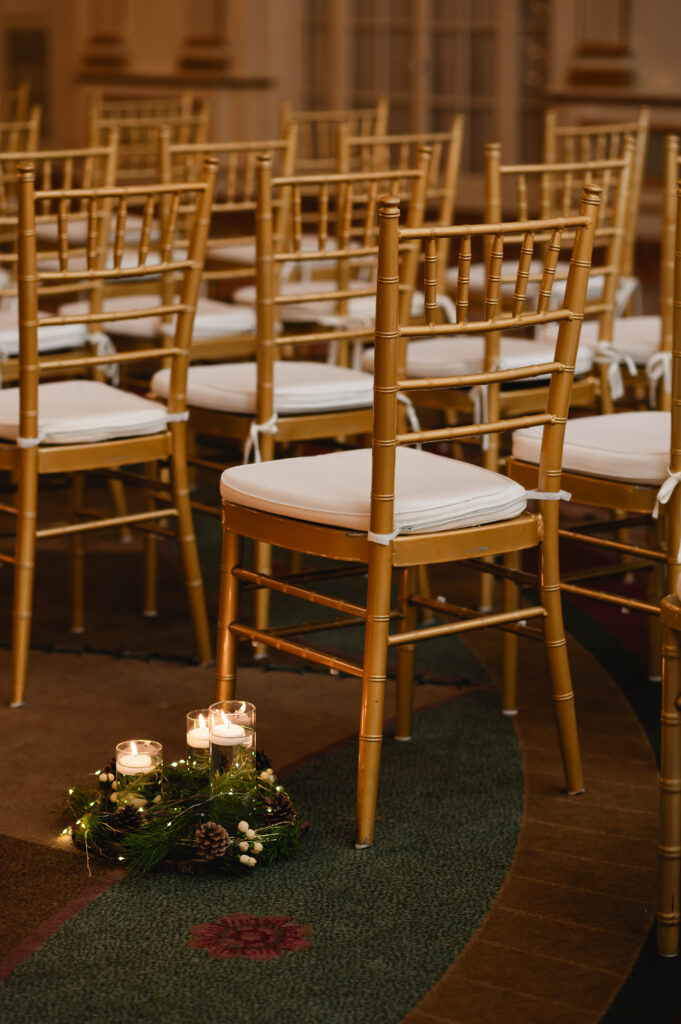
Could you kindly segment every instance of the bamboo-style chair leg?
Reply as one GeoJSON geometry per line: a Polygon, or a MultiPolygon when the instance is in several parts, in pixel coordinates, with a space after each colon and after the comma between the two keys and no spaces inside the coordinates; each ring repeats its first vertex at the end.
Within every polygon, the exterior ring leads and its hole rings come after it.
{"type": "Polygon", "coordinates": [[[173,423],[172,484],[174,503],[178,513],[178,539],[183,563],[190,610],[195,632],[198,656],[201,664],[207,664],[211,659],[211,648],[209,627],[203,585],[189,497],[186,458],[186,425],[182,422],[173,423]]]}
{"type": "Polygon", "coordinates": [[[545,531],[544,540],[540,546],[540,593],[542,603],[547,613],[544,623],[544,639],[552,685],[558,731],[568,793],[574,795],[583,792],[584,785],[573,692],[562,611],[559,570],[558,531],[559,501],[542,501],[541,505],[545,531]]]}
{"type": "MultiPolygon", "coordinates": [[[[648,679],[652,682],[658,682],[661,678],[661,660],[662,624],[659,616],[649,615],[647,624],[648,628],[648,679]]],[[[647,588],[648,592],[648,602],[660,606],[666,591],[666,570],[664,564],[659,562],[654,562],[652,568],[648,574],[647,588]]],[[[664,546],[663,529],[665,521],[657,520],[650,528],[650,547],[660,551],[664,546]]]]}
{"type": "MultiPolygon", "coordinates": [[[[509,632],[503,632],[503,672],[502,695],[502,714],[509,716],[517,715],[518,646],[520,640],[516,634],[509,632]]],[[[514,611],[519,607],[520,589],[516,583],[509,579],[504,579],[503,586],[503,606],[504,612],[514,611]]],[[[504,564],[507,569],[519,570],[521,557],[520,552],[515,551],[506,553],[504,560],[504,564]]]]}
{"type": "MultiPolygon", "coordinates": [[[[128,513],[127,500],[124,485],[122,480],[114,479],[110,479],[108,483],[110,495],[115,514],[117,516],[124,516],[128,513]]],[[[120,538],[123,543],[130,543],[132,540],[132,532],[128,526],[122,526],[120,532],[120,538]]]]}
{"type": "MultiPolygon", "coordinates": [[[[292,551],[290,554],[290,569],[291,573],[299,573],[302,569],[302,553],[298,551],[292,551]]],[[[291,453],[293,457],[299,457],[303,455],[305,447],[303,442],[295,442],[292,446],[292,451],[291,453]]]]}
{"type": "Polygon", "coordinates": [[[368,564],[367,620],[365,629],[361,719],[360,724],[357,793],[357,850],[373,845],[382,740],[389,625],[391,574],[391,555],[389,546],[371,543],[368,564]]]}
{"type": "MultiPolygon", "coordinates": [[[[271,594],[268,588],[261,587],[255,591],[254,602],[254,620],[255,628],[260,631],[266,630],[269,624],[270,600],[271,594]]],[[[265,575],[271,575],[272,563],[272,549],[270,545],[262,542],[256,542],[254,546],[255,552],[254,562],[256,572],[265,575]]],[[[261,644],[254,644],[254,658],[261,661],[269,656],[268,648],[261,644]]]]}
{"type": "Polygon", "coordinates": [[[657,949],[661,956],[672,957],[679,954],[679,929],[681,921],[680,901],[681,897],[681,691],[681,633],[665,626],[664,637],[662,677],[660,777],[659,781],[661,801],[660,824],[660,837],[658,846],[659,868],[659,885],[657,915],[657,949]]]}
{"type": "MultiPolygon", "coordinates": [[[[142,613],[146,617],[152,618],[158,616],[158,537],[150,531],[144,534],[144,582],[143,605],[142,613]]],[[[145,467],[145,477],[151,481],[158,479],[158,464],[150,461],[145,467]]],[[[146,510],[154,510],[157,505],[152,488],[149,488],[146,498],[146,510]]]]}
{"type": "Polygon", "coordinates": [[[241,538],[233,532],[225,529],[223,533],[221,566],[220,592],[217,635],[215,683],[215,700],[219,701],[233,699],[235,690],[237,639],[229,629],[230,623],[236,620],[238,607],[238,581],[231,571],[240,562],[241,538]]]}
{"type": "Polygon", "coordinates": [[[37,465],[37,447],[26,447],[19,452],[17,510],[14,580],[11,684],[10,703],[13,708],[23,705],[30,642],[34,581],[37,504],[38,478],[37,465]]]}
{"type": "MultiPolygon", "coordinates": [[[[69,543],[70,553],[71,585],[71,633],[80,634],[84,632],[84,535],[80,533],[71,534],[69,543]]],[[[84,488],[84,473],[73,473],[70,491],[70,517],[72,522],[77,522],[83,504],[84,488]]]]}
{"type": "MultiPolygon", "coordinates": [[[[395,739],[402,741],[411,740],[415,652],[415,643],[398,645],[396,656],[396,720],[395,739]]],[[[409,598],[415,592],[418,575],[422,566],[405,568],[399,571],[398,596],[400,613],[399,632],[410,631],[416,628],[418,618],[417,607],[409,603],[409,598]]]]}

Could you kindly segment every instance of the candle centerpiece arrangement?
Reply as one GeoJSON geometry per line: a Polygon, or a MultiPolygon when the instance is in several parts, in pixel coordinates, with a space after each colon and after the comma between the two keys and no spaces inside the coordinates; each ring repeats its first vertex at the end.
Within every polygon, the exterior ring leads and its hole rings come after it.
{"type": "Polygon", "coordinates": [[[256,749],[254,705],[232,700],[189,712],[186,717],[187,757],[169,764],[163,762],[161,743],[150,740],[125,740],[116,745],[115,756],[105,769],[96,771],[96,789],[72,785],[65,800],[70,822],[61,834],[70,834],[75,845],[92,855],[115,860],[137,874],[157,870],[174,870],[190,873],[244,873],[258,865],[293,857],[308,826],[284,788],[278,781],[266,756],[256,749]]]}

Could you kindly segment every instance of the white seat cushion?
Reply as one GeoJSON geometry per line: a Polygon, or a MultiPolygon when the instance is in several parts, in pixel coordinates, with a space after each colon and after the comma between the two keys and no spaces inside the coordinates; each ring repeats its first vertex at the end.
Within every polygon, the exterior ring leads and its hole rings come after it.
{"type": "MultiPolygon", "coordinates": [[[[288,360],[280,360],[274,363],[274,407],[279,414],[289,414],[368,407],[373,404],[373,379],[371,375],[325,363],[288,360]]],[[[256,412],[257,371],[255,362],[240,362],[193,366],[188,369],[187,400],[189,405],[220,411],[249,414],[256,412]]],[[[162,369],[155,373],[151,382],[152,393],[165,398],[169,390],[170,370],[162,369]]]]}
{"type": "MultiPolygon", "coordinates": [[[[200,296],[194,321],[193,338],[198,340],[255,331],[256,321],[254,310],[200,296]]],[[[104,322],[100,328],[105,332],[140,339],[153,339],[158,337],[162,327],[162,320],[158,315],[127,320],[104,322]]],[[[161,303],[158,294],[132,294],[106,297],[103,304],[103,312],[148,308],[161,303]]],[[[59,315],[85,315],[89,309],[88,301],[78,301],[61,305],[59,315]]],[[[175,330],[175,319],[163,326],[163,333],[173,335],[175,330]]]]}
{"type": "MultiPolygon", "coordinates": [[[[52,325],[38,329],[38,348],[41,353],[57,350],[80,347],[85,344],[89,331],[88,326],[83,324],[73,325],[52,325]]],[[[16,310],[10,311],[0,310],[0,358],[8,358],[17,356],[19,352],[19,339],[18,314],[16,310]]],[[[39,312],[39,317],[49,315],[39,312]]]]}
{"type": "MultiPolygon", "coordinates": [[[[669,462],[671,422],[670,413],[659,411],[636,411],[584,417],[569,420],[566,426],[562,465],[564,469],[607,478],[647,484],[660,484],[666,479],[669,462]]],[[[513,436],[513,454],[516,458],[533,463],[539,462],[542,432],[541,428],[532,427],[525,430],[516,431],[513,436]]]]}
{"type": "MultiPolygon", "coordinates": [[[[118,438],[158,433],[166,428],[166,406],[101,382],[83,379],[43,383],[39,385],[38,407],[39,411],[39,436],[43,444],[63,444],[96,442],[118,438]]],[[[0,389],[0,437],[10,440],[17,439],[19,420],[19,389],[15,387],[0,389]]]]}
{"type": "Polygon", "coordinates": [[[0,266],[0,288],[4,288],[8,286],[11,280],[11,275],[7,270],[0,266]]]}
{"type": "MultiPolygon", "coordinates": [[[[221,494],[224,499],[253,508],[303,520],[361,531],[369,530],[371,478],[371,450],[363,449],[285,459],[233,467],[222,473],[221,494]]],[[[523,511],[526,504],[525,491],[520,485],[506,477],[471,464],[413,448],[397,448],[395,483],[395,526],[402,534],[462,528],[514,517],[523,511]]]]}
{"type": "MultiPolygon", "coordinates": [[[[613,336],[612,343],[616,353],[632,358],[638,365],[645,365],[651,356],[660,350],[662,328],[661,317],[657,315],[643,315],[639,316],[616,317],[613,322],[613,336]]],[[[599,335],[599,321],[588,320],[583,322],[580,338],[580,350],[584,347],[596,348],[599,335]]],[[[542,340],[554,340],[557,333],[557,324],[548,324],[542,332],[542,340]]]]}
{"type": "MultiPolygon", "coordinates": [[[[465,337],[444,337],[411,341],[407,346],[407,374],[411,377],[434,377],[483,372],[484,366],[484,337],[479,335],[470,335],[465,337]]],[[[554,345],[525,339],[501,337],[500,347],[499,370],[513,369],[532,364],[554,361],[554,345]]],[[[575,373],[580,374],[590,372],[593,362],[593,353],[588,348],[578,351],[575,373]]],[[[369,348],[363,355],[362,368],[368,372],[373,372],[374,350],[369,348]]]]}
{"type": "MultiPolygon", "coordinates": [[[[231,264],[247,266],[254,266],[256,261],[256,252],[255,239],[251,242],[244,242],[233,245],[226,244],[222,246],[208,246],[206,254],[206,260],[226,262],[231,264]]],[[[300,249],[303,253],[312,252],[319,249],[319,240],[316,235],[305,233],[301,237],[300,249]]],[[[324,248],[328,251],[337,248],[337,241],[335,237],[327,237],[324,248]]],[[[330,261],[319,261],[318,267],[331,266],[330,261]]]]}

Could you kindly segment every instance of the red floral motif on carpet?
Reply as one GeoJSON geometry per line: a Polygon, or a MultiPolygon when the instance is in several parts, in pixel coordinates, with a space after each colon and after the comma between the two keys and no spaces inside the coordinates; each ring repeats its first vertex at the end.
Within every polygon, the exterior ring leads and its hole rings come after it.
{"type": "Polygon", "coordinates": [[[278,958],[286,952],[294,952],[310,948],[313,944],[307,937],[311,931],[311,926],[291,924],[288,916],[268,916],[258,917],[247,914],[234,914],[213,922],[193,926],[190,930],[194,936],[189,942],[189,948],[204,949],[212,958],[229,958],[242,957],[253,960],[266,960],[278,958]]]}

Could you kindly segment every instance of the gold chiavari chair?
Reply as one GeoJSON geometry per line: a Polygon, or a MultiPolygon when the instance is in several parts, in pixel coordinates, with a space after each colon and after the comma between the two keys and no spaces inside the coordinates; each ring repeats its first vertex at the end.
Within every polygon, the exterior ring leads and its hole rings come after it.
{"type": "Polygon", "coordinates": [[[91,119],[89,127],[89,145],[94,146],[101,144],[103,135],[114,128],[118,131],[119,153],[117,172],[119,183],[140,183],[158,180],[159,141],[161,132],[164,128],[169,132],[172,143],[204,143],[208,140],[209,126],[208,108],[204,105],[195,113],[187,115],[152,117],[99,117],[91,119]]]}
{"type": "MultiPolygon", "coordinates": [[[[59,187],[69,191],[77,187],[86,189],[110,187],[114,185],[117,154],[117,136],[112,132],[107,144],[97,148],[27,151],[0,154],[0,212],[2,245],[0,264],[5,273],[4,286],[0,287],[0,382],[5,385],[18,379],[19,327],[16,307],[18,291],[16,276],[17,255],[18,195],[20,186],[19,169],[23,163],[31,162],[39,189],[50,192],[59,187]]],[[[108,347],[99,331],[90,332],[84,323],[57,325],[41,329],[38,340],[40,352],[77,349],[89,344],[108,347]]],[[[73,200],[70,204],[70,215],[65,225],[72,257],[85,258],[90,227],[89,202],[73,200]]],[[[58,261],[58,226],[49,202],[45,201],[35,215],[35,230],[40,254],[45,260],[58,261]]],[[[52,301],[59,291],[54,288],[41,294],[52,301]]]]}
{"type": "MultiPolygon", "coordinates": [[[[681,603],[681,488],[674,486],[667,503],[667,535],[669,596],[662,601],[662,622],[663,628],[660,775],[659,885],[657,907],[657,949],[662,956],[677,956],[679,951],[679,931],[681,920],[681,603]]],[[[671,408],[671,445],[669,455],[669,481],[681,480],[681,188],[677,187],[673,299],[672,297],[673,362],[671,408]]]]}
{"type": "MultiPolygon", "coordinates": [[[[14,566],[11,703],[20,706],[24,697],[32,612],[35,543],[38,539],[61,536],[71,539],[74,574],[74,617],[82,616],[82,534],[122,524],[148,530],[162,529],[157,521],[175,519],[200,661],[210,660],[210,640],[187,486],[186,453],[186,380],[193,315],[199,288],[214,183],[215,165],[207,160],[201,181],[185,184],[36,191],[32,165],[20,168],[18,276],[19,288],[20,386],[0,389],[0,468],[16,472],[18,483],[16,506],[3,505],[1,511],[14,520],[16,531],[14,554],[1,553],[0,560],[14,566]],[[124,311],[113,317],[171,314],[177,317],[174,344],[133,353],[44,359],[39,356],[38,336],[43,328],[81,322],[91,329],[113,314],[98,311],[98,294],[106,283],[159,274],[171,276],[179,288],[179,301],[151,309],[124,311]],[[43,474],[68,473],[81,481],[84,473],[97,470],[115,474],[121,466],[157,464],[158,460],[170,460],[171,483],[158,498],[171,497],[166,506],[114,517],[91,514],[80,503],[80,487],[76,487],[74,522],[37,529],[38,481],[43,474]],[[172,362],[171,383],[166,406],[94,379],[72,379],[76,367],[88,372],[111,363],[156,357],[172,362]],[[78,317],[37,316],[42,289],[90,289],[90,307],[78,317]],[[41,270],[36,251],[35,222],[49,204],[59,224],[58,269],[41,270]],[[128,204],[141,198],[145,217],[136,267],[122,267],[128,204]],[[71,203],[78,208],[84,201],[90,209],[85,266],[79,254],[71,266],[68,224],[71,203]],[[194,228],[186,256],[177,257],[174,249],[178,208],[195,196],[194,228]],[[156,215],[161,225],[161,261],[147,264],[149,228],[156,215]],[[40,383],[41,374],[63,370],[68,379],[40,383]],[[116,224],[112,240],[110,227],[112,215],[116,224]]],[[[129,472],[124,477],[139,484],[144,478],[129,472]]]]}
{"type": "Polygon", "coordinates": [[[234,693],[237,640],[246,638],[363,679],[358,772],[358,848],[369,846],[373,841],[383,723],[383,707],[388,648],[398,647],[397,737],[410,736],[414,641],[490,625],[545,639],[569,792],[581,792],[583,784],[574,708],[558,589],[557,498],[560,491],[561,443],[577,349],[599,201],[598,189],[587,185],[579,214],[545,221],[421,229],[399,228],[399,199],[387,197],[381,202],[375,347],[373,449],[351,450],[230,468],[222,474],[223,549],[215,692],[220,700],[234,693]],[[520,323],[535,325],[557,321],[561,324],[554,359],[539,366],[426,380],[405,379],[399,369],[398,349],[421,328],[409,325],[409,309],[400,299],[400,285],[410,266],[399,260],[400,245],[425,247],[425,317],[436,334],[498,333],[520,323]],[[421,564],[476,560],[479,552],[499,553],[539,547],[542,566],[539,605],[510,613],[484,616],[449,602],[433,602],[416,594],[416,572],[421,564]],[[467,387],[482,381],[515,380],[547,373],[554,375],[546,412],[535,416],[426,431],[401,431],[398,426],[398,396],[432,388],[467,387]],[[313,632],[318,624],[257,631],[239,618],[238,590],[241,583],[280,592],[332,608],[364,628],[364,663],[334,657],[289,638],[313,632]],[[540,512],[526,512],[526,491],[504,476],[445,456],[403,446],[509,429],[529,420],[544,427],[543,457],[539,480],[540,512]],[[245,537],[368,568],[366,607],[308,590],[304,577],[281,580],[240,566],[240,538],[245,537]],[[461,280],[456,297],[458,323],[434,324],[437,284],[437,245],[442,234],[457,246],[461,280]],[[486,239],[492,244],[488,289],[480,320],[468,320],[468,269],[473,248],[486,239]],[[500,239],[520,232],[525,236],[519,259],[515,308],[508,314],[501,308],[499,284],[500,239]],[[567,287],[558,308],[550,308],[550,291],[556,259],[563,243],[573,250],[567,287]],[[526,304],[526,280],[533,249],[545,243],[545,269],[534,312],[526,304]],[[415,629],[418,607],[435,606],[455,622],[415,629]],[[398,570],[398,609],[391,609],[391,576],[398,570]],[[526,625],[533,618],[541,621],[543,630],[526,625]],[[397,633],[388,632],[396,617],[397,633]]]}
{"type": "MultiPolygon", "coordinates": [[[[418,153],[418,166],[410,171],[392,171],[272,178],[270,157],[258,156],[256,227],[257,261],[257,348],[255,361],[190,367],[186,397],[192,412],[192,427],[197,433],[222,440],[232,439],[244,446],[246,462],[253,450],[257,462],[273,460],[276,445],[333,439],[371,432],[372,411],[372,376],[323,360],[328,347],[366,338],[374,329],[363,320],[360,326],[346,326],[347,308],[338,313],[340,325],[310,331],[304,326],[282,332],[278,318],[292,297],[278,286],[281,266],[304,265],[311,260],[330,263],[336,275],[336,289],[318,291],[311,281],[306,296],[295,295],[296,303],[311,307],[306,321],[320,317],[320,311],[351,305],[354,301],[375,300],[375,275],[358,290],[350,287],[356,262],[366,271],[367,260],[377,258],[376,213],[379,193],[399,180],[411,179],[412,192],[406,217],[409,225],[416,227],[422,220],[429,153],[426,149],[418,153]],[[317,190],[319,219],[316,251],[303,244],[302,202],[312,189],[317,190]],[[278,249],[274,242],[285,233],[278,223],[292,216],[292,225],[287,246],[278,249]],[[283,358],[285,353],[299,354],[311,345],[321,350],[321,358],[283,358]],[[363,225],[364,236],[356,235],[357,224],[363,225]]],[[[410,303],[416,265],[406,252],[402,301],[410,303]]],[[[151,381],[152,392],[164,398],[169,384],[168,371],[160,370],[151,381]]],[[[256,622],[265,624],[268,616],[268,591],[261,591],[256,599],[256,622]]],[[[272,561],[269,547],[258,547],[258,570],[268,572],[272,561]]]]}
{"type": "MultiPolygon", "coordinates": [[[[587,545],[587,550],[604,556],[601,564],[592,560],[587,569],[577,569],[562,577],[561,588],[566,593],[649,615],[650,679],[660,678],[660,643],[659,624],[661,595],[676,591],[677,569],[671,531],[674,525],[666,515],[667,542],[657,514],[664,510],[676,469],[670,466],[670,436],[672,453],[681,448],[681,433],[676,432],[676,421],[664,410],[636,410],[570,419],[566,426],[563,456],[563,483],[574,504],[588,507],[584,523],[577,523],[574,516],[570,526],[559,531],[566,543],[587,545]],[[618,591],[586,586],[591,579],[622,577],[639,571],[648,573],[647,597],[641,600],[618,591]],[[630,531],[637,527],[643,527],[648,538],[642,543],[633,543],[630,531]],[[602,510],[604,517],[594,522],[593,509],[602,510]],[[617,531],[617,538],[609,538],[606,534],[617,531]],[[668,573],[664,580],[664,564],[668,573]]],[[[512,454],[507,466],[510,476],[522,483],[534,477],[539,456],[539,436],[531,429],[514,435],[512,454]]],[[[671,274],[663,272],[661,308],[673,321],[674,257],[671,274]]],[[[674,339],[674,351],[668,353],[669,359],[678,358],[678,339],[674,339]]],[[[508,708],[514,708],[515,693],[508,693],[508,708]]],[[[662,242],[669,258],[670,238],[662,242]]],[[[669,213],[667,209],[665,235],[669,235],[669,213]]],[[[507,601],[516,599],[513,591],[507,591],[507,601]]],[[[674,209],[674,237],[677,229],[677,213],[674,209]]]]}
{"type": "Polygon", "coordinates": [[[281,134],[285,135],[294,123],[298,128],[298,147],[296,165],[296,174],[313,174],[337,170],[336,134],[340,124],[347,126],[349,135],[369,137],[375,135],[384,135],[387,130],[389,107],[387,97],[380,97],[374,107],[349,109],[294,110],[289,100],[283,100],[280,109],[281,134]]]}
{"type": "Polygon", "coordinates": [[[0,153],[10,153],[20,151],[30,151],[38,149],[42,113],[41,106],[33,105],[25,120],[9,120],[0,122],[0,153]]]}

